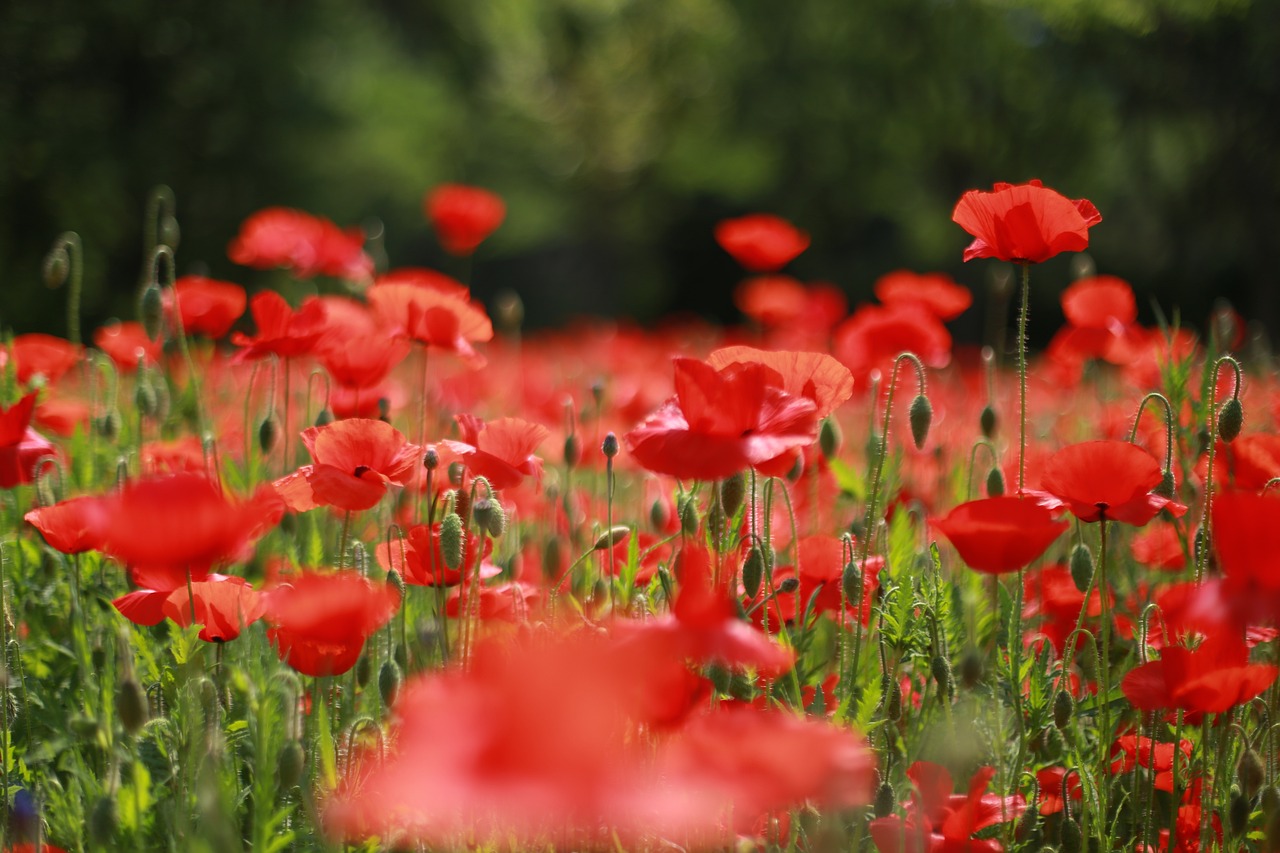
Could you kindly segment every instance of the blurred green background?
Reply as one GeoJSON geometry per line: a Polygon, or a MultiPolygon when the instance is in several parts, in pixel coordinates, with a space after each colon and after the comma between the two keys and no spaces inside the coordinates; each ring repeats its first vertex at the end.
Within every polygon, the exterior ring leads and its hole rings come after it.
{"type": "MultiPolygon", "coordinates": [[[[1092,199],[1106,218],[1091,234],[1097,269],[1131,279],[1148,323],[1152,298],[1199,326],[1215,298],[1227,297],[1249,318],[1280,321],[1272,246],[1280,237],[1280,5],[1269,0],[371,0],[167,0],[7,0],[0,10],[0,325],[66,334],[61,295],[42,286],[40,260],[61,230],[79,231],[86,255],[85,326],[131,313],[142,253],[142,212],[149,189],[163,181],[176,191],[181,234],[179,272],[202,271],[256,288],[276,278],[230,264],[225,247],[246,215],[266,205],[296,206],[352,226],[380,220],[394,265],[430,265],[460,276],[462,266],[441,252],[422,215],[422,193],[439,182],[462,181],[495,190],[508,201],[508,220],[475,257],[473,284],[481,299],[509,287],[522,295],[531,325],[555,324],[577,314],[626,314],[646,321],[676,310],[733,319],[731,291],[742,275],[711,238],[716,220],[759,210],[782,214],[813,234],[813,246],[789,270],[803,279],[835,281],[858,303],[879,274],[898,267],[948,271],[983,295],[994,270],[990,262],[959,263],[966,237],[949,217],[963,190],[1038,177],[1070,197],[1092,199]]],[[[1051,332],[1057,293],[1071,276],[1065,258],[1037,272],[1033,327],[1041,340],[1051,332]]],[[[961,339],[981,335],[981,304],[956,326],[961,339]]]]}

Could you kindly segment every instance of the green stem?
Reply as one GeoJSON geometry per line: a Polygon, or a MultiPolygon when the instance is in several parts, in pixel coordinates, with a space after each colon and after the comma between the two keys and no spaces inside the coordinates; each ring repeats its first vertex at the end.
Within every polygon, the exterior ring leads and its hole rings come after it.
{"type": "Polygon", "coordinates": [[[1026,332],[1029,310],[1029,264],[1021,264],[1021,294],[1018,333],[1019,406],[1020,407],[1019,434],[1018,489],[1020,497],[1024,492],[1025,478],[1026,430],[1027,424],[1026,406],[1027,388],[1027,357],[1026,353],[1027,341],[1026,332]]]}
{"type": "Polygon", "coordinates": [[[1110,619],[1109,586],[1107,580],[1107,521],[1104,515],[1100,520],[1100,543],[1098,571],[1101,605],[1100,643],[1101,647],[1099,673],[1099,698],[1102,724],[1099,733],[1100,769],[1102,805],[1101,815],[1102,831],[1101,839],[1106,850],[1110,796],[1110,771],[1108,766],[1112,734],[1110,714],[1110,619]]]}

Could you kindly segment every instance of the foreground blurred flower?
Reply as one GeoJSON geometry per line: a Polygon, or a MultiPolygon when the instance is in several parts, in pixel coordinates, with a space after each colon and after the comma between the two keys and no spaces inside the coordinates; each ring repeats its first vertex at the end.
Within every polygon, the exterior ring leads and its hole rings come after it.
{"type": "Polygon", "coordinates": [[[743,267],[750,272],[776,272],[804,251],[810,244],[809,235],[778,216],[760,213],[722,221],[715,227],[715,240],[743,267]]]}
{"type": "Polygon", "coordinates": [[[989,498],[967,502],[956,507],[945,518],[933,520],[932,525],[945,535],[969,567],[984,573],[997,574],[1017,571],[1037,559],[1068,526],[1067,522],[1056,520],[1051,511],[1032,501],[1010,496],[989,498]]]}
{"type": "Polygon", "coordinates": [[[8,408],[0,406],[0,488],[7,489],[33,482],[37,465],[42,458],[57,455],[55,446],[29,426],[34,412],[37,396],[35,392],[26,395],[8,408]]]}
{"type": "Polygon", "coordinates": [[[174,284],[172,296],[166,292],[166,310],[172,315],[176,300],[178,317],[184,332],[189,335],[201,334],[211,339],[218,339],[226,335],[232,324],[245,312],[247,297],[244,288],[236,283],[220,281],[197,275],[188,275],[180,277],[174,284]]]}
{"type": "Polygon", "coordinates": [[[92,496],[82,496],[65,500],[50,506],[37,508],[27,512],[23,518],[40,532],[49,546],[62,553],[70,555],[100,548],[103,532],[104,514],[100,499],[92,496]]]}
{"type": "Polygon", "coordinates": [[[974,839],[973,834],[993,825],[1014,820],[1025,810],[1025,803],[1020,795],[1004,797],[984,792],[997,771],[992,767],[981,768],[972,776],[966,795],[953,795],[954,783],[945,768],[929,762],[917,761],[908,768],[907,775],[915,787],[904,818],[895,815],[870,821],[870,832],[877,850],[883,853],[1000,853],[1004,848],[997,839],[974,839]]]}
{"type": "Polygon", "coordinates": [[[315,348],[325,331],[325,310],[322,302],[314,299],[305,300],[298,310],[294,311],[283,297],[273,291],[263,291],[253,297],[250,307],[257,329],[256,334],[252,336],[237,332],[232,335],[231,343],[243,349],[235,356],[239,360],[254,360],[272,354],[285,359],[309,353],[315,348]]]}
{"type": "Polygon", "coordinates": [[[242,224],[240,232],[228,247],[228,256],[235,263],[260,269],[287,268],[298,278],[309,278],[319,274],[351,280],[364,280],[371,277],[374,267],[373,261],[363,250],[364,235],[359,229],[342,230],[331,221],[301,211],[277,207],[264,209],[252,215],[242,224]]]}
{"type": "Polygon", "coordinates": [[[1179,646],[1167,646],[1162,650],[1160,659],[1137,666],[1126,675],[1121,684],[1124,694],[1135,707],[1143,711],[1180,709],[1187,712],[1189,721],[1195,723],[1203,713],[1220,713],[1257,696],[1274,682],[1279,670],[1272,664],[1248,664],[1249,653],[1246,644],[1240,638],[1228,636],[1225,631],[1208,638],[1193,651],[1179,646]]]}
{"type": "Polygon", "coordinates": [[[506,489],[516,486],[529,476],[539,483],[542,475],[542,460],[534,453],[549,433],[544,426],[517,418],[502,418],[488,422],[465,413],[457,416],[456,420],[462,432],[462,440],[444,440],[441,446],[459,457],[473,476],[484,476],[492,489],[506,489]]]}
{"type": "Polygon", "coordinates": [[[419,447],[407,442],[405,436],[389,424],[374,419],[349,419],[318,427],[311,427],[302,432],[302,440],[314,462],[274,482],[276,491],[293,512],[302,512],[324,505],[351,512],[363,511],[376,505],[393,485],[405,485],[413,478],[419,457],[419,447]]]}
{"type": "Polygon", "coordinates": [[[432,190],[425,198],[425,212],[446,251],[457,256],[469,256],[505,220],[506,208],[502,199],[496,194],[481,188],[457,184],[443,184],[432,190]]]}
{"type": "Polygon", "coordinates": [[[992,257],[1014,263],[1040,263],[1064,251],[1081,251],[1088,247],[1088,229],[1103,220],[1095,206],[1087,200],[1070,200],[1035,179],[1025,184],[995,183],[992,192],[973,190],[964,193],[954,210],[952,219],[975,238],[964,253],[964,260],[992,257]]]}
{"type": "Polygon", "coordinates": [[[82,359],[84,354],[83,347],[75,345],[64,339],[44,334],[33,333],[14,336],[9,352],[14,361],[16,378],[20,385],[26,385],[40,375],[47,384],[55,383],[82,359]]]}
{"type": "Polygon", "coordinates": [[[373,583],[352,570],[325,574],[306,572],[264,594],[263,617],[273,626],[266,634],[276,646],[281,660],[303,674],[319,677],[344,674],[354,666],[368,637],[392,618],[400,603],[399,595],[393,587],[373,583]]]}
{"type": "Polygon", "coordinates": [[[874,294],[884,305],[907,304],[918,305],[942,321],[955,319],[972,305],[972,295],[968,289],[958,284],[945,273],[917,273],[907,270],[897,270],[879,277],[874,286],[874,294]]]}

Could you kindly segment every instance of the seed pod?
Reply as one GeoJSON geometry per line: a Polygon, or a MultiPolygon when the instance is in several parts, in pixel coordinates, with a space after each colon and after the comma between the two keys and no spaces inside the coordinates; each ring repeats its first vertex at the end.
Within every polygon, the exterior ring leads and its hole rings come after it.
{"type": "Polygon", "coordinates": [[[1219,411],[1218,420],[1218,434],[1225,442],[1229,443],[1239,436],[1243,425],[1244,417],[1243,407],[1238,397],[1233,397],[1225,403],[1219,411]]]}
{"type": "Polygon", "coordinates": [[[291,790],[301,781],[305,764],[305,752],[302,743],[296,739],[291,738],[284,745],[278,757],[277,768],[278,780],[280,789],[286,791],[291,790]]]}
{"type": "Polygon", "coordinates": [[[326,426],[334,421],[334,414],[331,409],[325,407],[320,410],[315,418],[314,425],[317,427],[321,427],[326,426]]]}
{"type": "Polygon", "coordinates": [[[984,662],[981,654],[975,647],[969,646],[961,657],[960,666],[960,672],[961,684],[970,690],[982,681],[984,670],[984,662]]]}
{"type": "Polygon", "coordinates": [[[819,433],[819,448],[824,458],[829,460],[837,456],[843,443],[843,436],[839,425],[834,417],[829,416],[822,421],[819,433]]]}
{"type": "Polygon", "coordinates": [[[149,719],[148,701],[145,692],[137,680],[131,677],[127,677],[121,680],[116,697],[116,707],[117,713],[126,732],[131,735],[136,733],[149,719]]]}
{"type": "Polygon", "coordinates": [[[982,409],[980,416],[980,428],[982,433],[985,438],[990,439],[994,436],[997,425],[997,416],[994,408],[989,404],[982,409]]]}
{"type": "Polygon", "coordinates": [[[1168,469],[1163,471],[1161,481],[1152,491],[1156,495],[1170,500],[1174,499],[1176,491],[1176,481],[1175,476],[1172,470],[1168,469]]]}
{"type": "Polygon", "coordinates": [[[1240,790],[1236,789],[1231,792],[1228,809],[1228,824],[1233,835],[1243,835],[1247,830],[1251,811],[1250,800],[1240,790]]]}
{"type": "Polygon", "coordinates": [[[927,439],[933,415],[931,403],[924,394],[919,394],[914,399],[909,410],[909,421],[914,444],[918,450],[922,449],[927,439]]]}
{"type": "Polygon", "coordinates": [[[887,779],[881,783],[876,792],[873,806],[875,817],[880,818],[887,817],[893,813],[895,805],[895,794],[891,784],[887,779]]]}
{"type": "Polygon", "coordinates": [[[763,577],[764,563],[763,555],[759,546],[752,546],[743,565],[741,575],[744,588],[748,597],[754,598],[759,592],[763,577]]]}
{"type": "Polygon", "coordinates": [[[1262,760],[1258,753],[1251,747],[1247,747],[1241,755],[1236,768],[1237,775],[1242,791],[1247,799],[1252,800],[1265,782],[1265,768],[1262,760]]]}
{"type": "Polygon", "coordinates": [[[1001,470],[997,466],[993,466],[988,472],[986,479],[986,489],[988,497],[999,497],[1004,495],[1006,486],[1004,476],[1001,470]]]}
{"type": "Polygon", "coordinates": [[[265,455],[271,453],[278,444],[280,430],[274,415],[269,415],[260,422],[258,433],[258,444],[261,452],[265,455]]]}
{"type": "Polygon", "coordinates": [[[1071,576],[1076,587],[1081,593],[1086,593],[1091,586],[1095,570],[1093,556],[1088,546],[1083,543],[1078,543],[1072,550],[1069,563],[1071,576]]]}
{"type": "Polygon", "coordinates": [[[379,694],[385,707],[393,707],[399,694],[401,683],[401,669],[392,659],[384,662],[380,668],[378,682],[379,694]]]}
{"type": "Polygon", "coordinates": [[[680,507],[680,516],[682,531],[687,535],[692,535],[697,533],[699,526],[699,518],[696,504],[692,496],[685,496],[680,507]]]}
{"type": "Polygon", "coordinates": [[[745,476],[741,471],[719,482],[720,503],[726,516],[730,518],[735,516],[744,503],[746,492],[746,481],[745,476]]]}
{"type": "Polygon", "coordinates": [[[1080,853],[1083,848],[1083,836],[1081,828],[1075,820],[1068,818],[1064,815],[1059,828],[1059,850],[1063,853],[1080,853]]]}
{"type": "Polygon", "coordinates": [[[953,694],[954,686],[953,674],[949,660],[941,655],[936,655],[932,658],[930,666],[932,675],[938,686],[940,696],[949,700],[953,694]]]}
{"type": "Polygon", "coordinates": [[[566,466],[570,468],[576,467],[581,459],[581,444],[576,434],[570,434],[565,439],[563,447],[563,458],[566,466]]]}
{"type": "Polygon", "coordinates": [[[862,574],[857,565],[854,561],[849,561],[843,567],[841,580],[846,600],[851,605],[856,606],[860,598],[864,596],[862,574]]]}
{"type": "Polygon", "coordinates": [[[139,303],[139,318],[144,331],[148,338],[153,342],[157,342],[160,338],[163,328],[163,302],[160,288],[153,283],[146,286],[142,292],[139,303]]]}
{"type": "Polygon", "coordinates": [[[372,662],[367,652],[362,654],[357,660],[354,670],[355,679],[357,688],[362,689],[366,687],[372,675],[372,662]]]}
{"type": "Polygon", "coordinates": [[[1074,701],[1070,693],[1065,690],[1060,689],[1055,696],[1053,708],[1053,717],[1055,726],[1060,730],[1064,730],[1070,725],[1075,709],[1074,701]]]}
{"type": "Polygon", "coordinates": [[[606,531],[599,536],[595,542],[592,550],[597,551],[607,550],[619,543],[626,541],[630,534],[630,529],[625,526],[616,526],[606,531]]]}
{"type": "Polygon", "coordinates": [[[606,458],[611,459],[617,456],[619,452],[619,443],[617,437],[613,432],[608,432],[602,442],[602,451],[606,458]]]}
{"type": "Polygon", "coordinates": [[[799,579],[793,576],[785,579],[778,587],[778,591],[783,594],[792,594],[799,588],[799,579]]]}
{"type": "Polygon", "coordinates": [[[97,847],[112,848],[114,839],[119,827],[119,817],[115,798],[109,794],[105,794],[97,800],[90,815],[88,826],[90,841],[97,847]]]}
{"type": "Polygon", "coordinates": [[[461,518],[455,511],[446,514],[441,524],[440,538],[442,554],[446,565],[449,569],[456,570],[462,565],[464,550],[463,523],[461,518]]]}
{"type": "Polygon", "coordinates": [[[495,538],[505,529],[505,514],[502,510],[499,502],[489,497],[478,499],[472,506],[472,516],[480,529],[495,538]],[[498,514],[502,514],[502,518],[497,518],[498,514]],[[499,534],[493,533],[496,528],[499,534]]]}

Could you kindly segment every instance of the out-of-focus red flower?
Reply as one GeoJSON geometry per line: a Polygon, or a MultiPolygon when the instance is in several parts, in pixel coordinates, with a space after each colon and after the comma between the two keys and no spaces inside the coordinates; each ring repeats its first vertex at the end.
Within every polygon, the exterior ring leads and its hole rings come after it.
{"type": "Polygon", "coordinates": [[[386,272],[376,277],[374,283],[375,287],[397,284],[406,284],[437,292],[443,295],[456,297],[466,301],[470,301],[470,292],[468,287],[450,276],[433,269],[417,267],[401,267],[386,272]]]}
{"type": "Polygon", "coordinates": [[[469,256],[503,222],[506,212],[505,202],[496,194],[481,188],[457,184],[443,184],[430,191],[424,199],[425,212],[445,251],[456,256],[469,256]]]}
{"type": "Polygon", "coordinates": [[[689,479],[719,479],[774,458],[791,449],[809,444],[817,437],[816,404],[810,399],[781,391],[781,378],[776,371],[760,363],[732,364],[719,371],[707,363],[681,357],[675,360],[675,395],[622,439],[640,464],[651,471],[689,479]]]}
{"type": "Polygon", "coordinates": [[[1203,713],[1221,713],[1258,695],[1272,683],[1280,670],[1272,664],[1248,664],[1249,651],[1244,641],[1223,631],[1204,640],[1194,651],[1178,646],[1165,646],[1159,659],[1137,666],[1124,677],[1121,687],[1125,695],[1136,708],[1144,711],[1181,709],[1197,721],[1203,713]]]}
{"type": "Polygon", "coordinates": [[[976,239],[964,251],[964,260],[992,257],[1014,263],[1040,263],[1064,251],[1081,251],[1088,247],[1088,229],[1103,220],[1095,206],[1087,200],[1070,200],[1034,179],[1026,184],[995,183],[992,193],[973,189],[963,194],[951,218],[976,239]]]}
{"type": "Polygon", "coordinates": [[[148,337],[140,323],[132,321],[109,324],[96,330],[94,334],[94,344],[109,356],[121,372],[134,372],[140,364],[153,365],[159,362],[162,350],[161,341],[153,341],[148,337]]]}
{"type": "Polygon", "coordinates": [[[277,523],[283,514],[284,505],[270,488],[260,489],[251,499],[242,502],[228,500],[217,486],[201,474],[183,473],[131,482],[118,492],[99,499],[104,510],[102,551],[128,564],[170,569],[183,579],[188,568],[194,573],[206,570],[212,565],[241,558],[248,546],[277,523]]]}
{"type": "Polygon", "coordinates": [[[810,241],[809,235],[778,216],[760,213],[722,221],[715,227],[715,239],[742,267],[751,272],[777,272],[809,247],[810,241]]]}
{"type": "MultiPolygon", "coordinates": [[[[184,332],[188,334],[200,334],[212,339],[222,338],[245,311],[247,300],[245,289],[238,284],[216,280],[196,275],[187,275],[179,278],[174,284],[178,315],[184,332]]],[[[172,315],[175,298],[166,292],[167,303],[166,308],[172,315]]]]}
{"type": "Polygon", "coordinates": [[[36,404],[33,420],[41,427],[62,437],[72,437],[78,428],[87,430],[89,423],[90,407],[85,400],[73,398],[52,398],[46,397],[36,404]]]}
{"type": "Polygon", "coordinates": [[[235,263],[260,269],[285,268],[300,278],[325,275],[351,280],[366,280],[372,276],[374,265],[372,260],[363,250],[364,235],[359,229],[342,230],[330,220],[292,209],[276,207],[262,210],[252,215],[242,224],[240,232],[228,247],[228,256],[235,263]]]}
{"type": "Polygon", "coordinates": [[[446,440],[440,443],[464,462],[472,475],[485,477],[493,489],[511,488],[529,477],[540,482],[542,470],[542,460],[534,453],[549,433],[546,427],[517,418],[503,418],[487,422],[465,413],[455,417],[463,435],[461,440],[446,440]]]}
{"type": "Polygon", "coordinates": [[[769,368],[777,374],[776,380],[770,373],[765,375],[776,387],[790,395],[808,398],[815,403],[815,418],[824,418],[849,399],[853,390],[853,378],[848,368],[832,357],[823,353],[787,351],[768,351],[746,346],[730,346],[715,350],[707,357],[707,363],[718,372],[735,365],[759,364],[769,368]]]}
{"type": "Polygon", "coordinates": [[[742,313],[766,327],[800,326],[825,333],[845,316],[848,306],[844,293],[832,284],[820,282],[806,285],[787,275],[768,275],[749,278],[738,285],[734,293],[735,304],[742,313]]]}
{"type": "Polygon", "coordinates": [[[192,600],[194,604],[195,623],[202,625],[198,637],[205,642],[226,642],[236,639],[244,628],[261,618],[265,606],[260,593],[241,578],[223,576],[194,582],[190,586],[190,595],[186,585],[179,586],[167,595],[161,608],[165,616],[183,628],[192,623],[192,600]]]}
{"type": "Polygon", "coordinates": [[[39,531],[49,546],[64,554],[75,554],[98,549],[101,545],[105,515],[99,500],[92,496],[81,496],[62,501],[50,506],[33,509],[25,514],[24,519],[39,531]]]}
{"type": "Polygon", "coordinates": [[[471,344],[490,340],[493,335],[492,323],[483,309],[465,297],[438,288],[406,283],[377,284],[369,290],[368,297],[373,309],[384,324],[431,348],[452,352],[464,358],[483,364],[471,344]]]}
{"type": "Polygon", "coordinates": [[[303,430],[302,441],[315,461],[276,481],[273,486],[289,508],[297,513],[324,505],[351,512],[363,511],[375,506],[393,485],[405,485],[413,478],[420,457],[418,446],[408,443],[404,435],[389,424],[376,419],[349,419],[303,430]]]}
{"type": "Polygon", "coordinates": [[[946,536],[969,567],[984,573],[997,574],[1017,571],[1039,558],[1068,526],[1067,521],[1055,519],[1051,511],[1028,499],[1008,496],[1002,496],[971,501],[957,506],[945,518],[933,520],[932,525],[946,536]]]}
{"type": "Polygon", "coordinates": [[[47,384],[54,384],[83,358],[83,348],[61,338],[45,334],[32,333],[14,336],[10,349],[15,368],[15,376],[19,384],[26,385],[37,376],[42,376],[47,384]]]}
{"type": "Polygon", "coordinates": [[[1064,290],[1061,296],[1061,303],[1068,322],[1079,328],[1106,330],[1118,334],[1137,320],[1136,302],[1132,288],[1127,281],[1115,276],[1103,275],[1078,280],[1064,290]]]}
{"type": "Polygon", "coordinates": [[[878,371],[886,381],[888,372],[899,354],[908,351],[915,353],[926,367],[941,368],[950,363],[952,339],[946,328],[934,314],[913,303],[883,306],[863,305],[835,329],[832,354],[851,370],[857,388],[868,388],[873,371],[878,371]]]}
{"type": "Polygon", "coordinates": [[[998,853],[1004,849],[997,839],[973,839],[974,834],[989,826],[1014,820],[1026,809],[1021,795],[1006,797],[984,793],[995,772],[995,767],[982,767],[971,778],[966,796],[952,794],[954,783],[945,768],[929,762],[917,761],[906,772],[916,787],[905,819],[896,815],[873,820],[869,826],[873,841],[880,853],[998,853]]]}
{"type": "Polygon", "coordinates": [[[267,631],[268,637],[277,647],[280,659],[299,672],[310,676],[342,675],[354,666],[368,637],[391,619],[401,602],[394,587],[373,583],[353,570],[329,573],[305,572],[265,593],[263,616],[273,627],[267,631]]]}
{"type": "MultiPolygon", "coordinates": [[[[1038,807],[1041,815],[1046,816],[1064,811],[1063,781],[1069,769],[1062,767],[1048,767],[1037,772],[1036,776],[1039,793],[1038,807]]],[[[1073,774],[1067,785],[1067,794],[1074,803],[1083,799],[1083,793],[1078,772],[1073,774]]]]}
{"type": "Polygon", "coordinates": [[[1150,526],[1134,537],[1131,543],[1131,553],[1137,562],[1148,567],[1168,571],[1179,571],[1186,566],[1186,554],[1176,528],[1171,524],[1160,524],[1150,526]]]}
{"type": "MultiPolygon", "coordinates": [[[[1111,752],[1114,757],[1111,767],[1112,774],[1130,773],[1136,765],[1155,771],[1154,785],[1157,790],[1173,792],[1173,764],[1176,746],[1171,742],[1155,743],[1149,737],[1132,734],[1118,736],[1111,752]]],[[[1191,740],[1182,739],[1178,747],[1182,754],[1181,763],[1184,774],[1189,765],[1193,746],[1191,740]]]]}
{"type": "MultiPolygon", "coordinates": [[[[1026,574],[1024,581],[1024,598],[1023,619],[1028,622],[1042,616],[1043,620],[1035,632],[1050,641],[1057,650],[1063,651],[1067,637],[1075,628],[1082,607],[1086,606],[1084,595],[1076,586],[1067,568],[1059,565],[1045,567],[1026,574]]],[[[1085,616],[1091,619],[1101,615],[1101,591],[1095,587],[1090,595],[1085,616]]],[[[1109,603],[1114,600],[1114,595],[1108,590],[1109,603]]],[[[1086,622],[1084,627],[1089,627],[1091,623],[1086,622]]]]}
{"type": "Polygon", "coordinates": [[[479,574],[481,581],[497,576],[503,570],[487,560],[492,548],[492,539],[483,539],[468,528],[465,532],[463,561],[457,569],[450,569],[445,562],[440,541],[441,522],[437,521],[432,525],[416,525],[408,529],[403,542],[382,542],[375,549],[376,559],[385,570],[396,569],[407,584],[427,586],[445,585],[452,586],[468,581],[473,573],[478,549],[483,541],[484,553],[480,555],[481,563],[479,574]]]}
{"type": "Polygon", "coordinates": [[[141,449],[141,471],[148,476],[185,472],[204,473],[207,469],[204,444],[199,437],[190,435],[168,441],[153,441],[145,443],[141,449]]]}
{"type": "Polygon", "coordinates": [[[395,366],[406,358],[412,346],[408,338],[389,337],[385,334],[372,333],[365,336],[345,339],[341,345],[325,346],[320,355],[320,360],[332,379],[340,385],[354,389],[371,389],[383,381],[395,366]]]}
{"type": "Polygon", "coordinates": [[[42,458],[59,455],[54,445],[30,427],[37,396],[34,392],[26,395],[8,408],[0,406],[0,488],[11,489],[16,486],[33,482],[37,465],[42,458]]]}
{"type": "Polygon", "coordinates": [[[1113,440],[1098,440],[1068,446],[1053,454],[1045,464],[1041,482],[1049,504],[1065,506],[1082,521],[1117,521],[1138,526],[1146,525],[1161,509],[1167,509],[1177,517],[1187,509],[1174,501],[1152,493],[1162,476],[1159,464],[1147,451],[1129,442],[1113,440]]]}
{"type": "Polygon", "coordinates": [[[258,359],[273,353],[281,358],[297,357],[312,352],[325,331],[325,311],[322,303],[314,299],[305,299],[296,313],[283,297],[273,291],[263,291],[253,297],[249,306],[258,329],[255,336],[237,332],[230,337],[233,345],[244,348],[235,356],[239,360],[258,359]]]}
{"type": "Polygon", "coordinates": [[[911,304],[918,305],[944,322],[955,319],[972,305],[972,295],[968,289],[958,284],[949,276],[943,273],[917,273],[907,270],[898,270],[886,274],[878,279],[873,287],[875,295],[884,305],[901,304],[911,304]]]}

